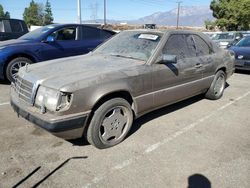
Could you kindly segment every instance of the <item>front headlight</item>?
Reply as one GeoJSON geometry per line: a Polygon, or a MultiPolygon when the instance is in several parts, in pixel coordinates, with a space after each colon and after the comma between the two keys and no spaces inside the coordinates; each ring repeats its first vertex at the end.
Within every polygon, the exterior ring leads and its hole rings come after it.
{"type": "Polygon", "coordinates": [[[245,57],[242,55],[238,55],[238,57],[237,58],[241,60],[242,59],[245,57]]]}
{"type": "Polygon", "coordinates": [[[35,101],[35,105],[41,107],[42,111],[45,112],[47,108],[50,111],[58,111],[69,106],[71,99],[71,94],[69,93],[65,93],[49,88],[42,86],[41,85],[38,89],[35,101]]]}
{"type": "Polygon", "coordinates": [[[219,42],[220,46],[226,46],[230,43],[228,42],[220,42],[220,44],[219,42]]]}

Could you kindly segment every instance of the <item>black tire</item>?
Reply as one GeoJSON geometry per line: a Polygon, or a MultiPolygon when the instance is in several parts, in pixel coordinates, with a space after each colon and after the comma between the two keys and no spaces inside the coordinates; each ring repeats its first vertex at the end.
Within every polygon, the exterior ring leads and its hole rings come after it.
{"type": "Polygon", "coordinates": [[[30,59],[23,57],[18,57],[14,59],[9,62],[6,68],[6,77],[8,81],[13,82],[15,81],[15,75],[21,67],[25,66],[25,64],[29,64],[33,63],[30,59]]]}
{"type": "Polygon", "coordinates": [[[116,98],[109,100],[102,104],[94,113],[89,125],[87,132],[87,139],[89,143],[97,148],[102,149],[108,148],[118,144],[124,140],[130,129],[132,125],[133,121],[133,113],[130,105],[125,99],[119,98],[116,98]]]}
{"type": "Polygon", "coordinates": [[[205,97],[209,99],[214,100],[220,99],[223,95],[226,83],[226,75],[224,71],[220,70],[216,73],[216,74],[212,83],[210,87],[207,92],[206,91],[205,97]]]}

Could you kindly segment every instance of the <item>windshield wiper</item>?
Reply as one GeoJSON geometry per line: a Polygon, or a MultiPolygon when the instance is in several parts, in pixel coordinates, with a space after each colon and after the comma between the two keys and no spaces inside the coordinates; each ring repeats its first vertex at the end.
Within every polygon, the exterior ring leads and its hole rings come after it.
{"type": "Polygon", "coordinates": [[[139,60],[144,61],[141,59],[130,56],[128,56],[117,54],[109,54],[112,56],[124,58],[134,59],[135,60],[139,60]]]}

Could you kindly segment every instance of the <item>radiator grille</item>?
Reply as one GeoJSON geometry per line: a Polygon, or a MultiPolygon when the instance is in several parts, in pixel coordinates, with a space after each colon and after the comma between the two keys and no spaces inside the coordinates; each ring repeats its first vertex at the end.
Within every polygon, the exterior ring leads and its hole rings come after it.
{"type": "Polygon", "coordinates": [[[15,89],[19,98],[20,99],[30,104],[32,104],[32,97],[33,83],[30,82],[21,78],[18,76],[17,76],[15,84],[15,89]]]}

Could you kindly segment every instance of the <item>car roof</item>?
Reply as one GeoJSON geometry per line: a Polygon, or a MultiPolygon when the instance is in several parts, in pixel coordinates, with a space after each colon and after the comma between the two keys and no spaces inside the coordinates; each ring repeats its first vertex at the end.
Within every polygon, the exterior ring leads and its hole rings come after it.
{"type": "Polygon", "coordinates": [[[72,23],[67,23],[63,24],[57,23],[53,23],[55,24],[45,25],[47,26],[62,27],[78,26],[84,26],[94,28],[96,28],[110,32],[113,32],[111,33],[115,34],[115,32],[111,30],[102,28],[100,27],[94,26],[96,25],[86,24],[80,24],[74,23],[76,24],[72,23]]]}
{"type": "MultiPolygon", "coordinates": [[[[65,24],[59,23],[53,23],[55,24],[51,24],[49,25],[57,27],[62,26],[87,26],[94,27],[96,26],[92,26],[88,24],[84,24],[70,23],[63,23],[65,24]]],[[[47,26],[49,26],[48,24],[47,26]]]]}
{"type": "Polygon", "coordinates": [[[144,32],[159,33],[165,34],[166,33],[176,33],[191,34],[189,33],[196,34],[202,34],[202,32],[195,31],[189,30],[178,30],[170,29],[172,30],[162,29],[136,29],[132,30],[125,30],[128,31],[133,31],[144,32]]]}
{"type": "Polygon", "coordinates": [[[155,34],[153,33],[158,34],[163,34],[161,35],[168,34],[193,34],[197,35],[201,37],[211,46],[213,46],[213,44],[209,44],[211,43],[211,39],[205,34],[201,32],[197,31],[189,30],[183,30],[169,29],[171,30],[163,29],[137,29],[133,30],[126,30],[128,31],[132,31],[145,32],[155,34]]]}

